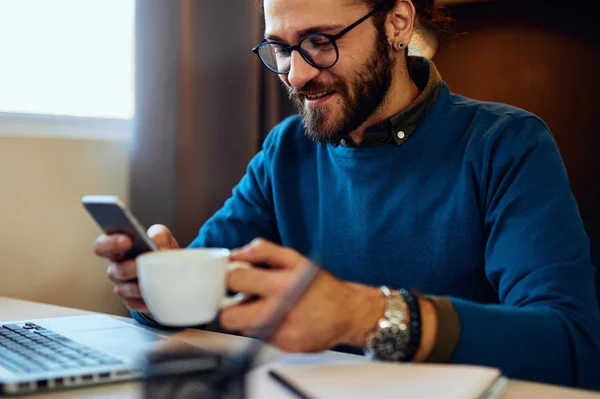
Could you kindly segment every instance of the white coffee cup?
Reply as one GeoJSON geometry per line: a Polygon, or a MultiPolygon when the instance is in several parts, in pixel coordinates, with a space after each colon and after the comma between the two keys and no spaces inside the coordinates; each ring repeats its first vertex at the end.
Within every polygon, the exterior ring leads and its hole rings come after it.
{"type": "Polygon", "coordinates": [[[220,309],[239,303],[246,299],[246,295],[238,294],[232,297],[227,297],[226,278],[228,272],[240,268],[247,268],[252,266],[248,263],[230,261],[230,250],[218,248],[204,248],[202,249],[180,249],[150,252],[141,255],[137,258],[138,272],[138,280],[142,297],[154,318],[163,325],[176,327],[195,326],[211,322],[216,316],[220,309]]]}

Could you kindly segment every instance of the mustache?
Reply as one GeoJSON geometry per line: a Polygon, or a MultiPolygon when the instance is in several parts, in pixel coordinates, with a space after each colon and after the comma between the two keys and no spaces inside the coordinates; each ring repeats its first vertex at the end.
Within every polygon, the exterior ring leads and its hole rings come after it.
{"type": "Polygon", "coordinates": [[[345,88],[341,83],[326,84],[321,82],[315,81],[308,81],[304,86],[300,88],[293,87],[286,87],[288,94],[289,98],[292,100],[297,97],[305,94],[311,92],[337,92],[344,93],[345,88]]]}

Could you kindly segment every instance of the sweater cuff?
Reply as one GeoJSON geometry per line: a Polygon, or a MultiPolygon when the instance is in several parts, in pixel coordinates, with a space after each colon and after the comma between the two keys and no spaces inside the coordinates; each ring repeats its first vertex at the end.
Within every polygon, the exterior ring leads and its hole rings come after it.
{"type": "MultiPolygon", "coordinates": [[[[156,321],[153,316],[149,313],[144,313],[131,310],[130,309],[130,313],[133,319],[134,319],[141,324],[151,327],[157,328],[165,330],[180,330],[185,327],[173,327],[165,326],[156,321]]],[[[191,328],[203,330],[207,330],[210,325],[200,325],[196,326],[189,327],[191,328]]]]}
{"type": "Polygon", "coordinates": [[[149,314],[130,310],[130,313],[133,319],[134,319],[140,323],[148,326],[155,327],[160,327],[160,324],[149,314]]]}
{"type": "Polygon", "coordinates": [[[427,296],[426,298],[432,302],[436,308],[437,312],[438,326],[436,334],[436,342],[434,347],[427,362],[438,363],[448,363],[457,345],[460,334],[460,320],[452,302],[448,299],[439,297],[427,296]]]}

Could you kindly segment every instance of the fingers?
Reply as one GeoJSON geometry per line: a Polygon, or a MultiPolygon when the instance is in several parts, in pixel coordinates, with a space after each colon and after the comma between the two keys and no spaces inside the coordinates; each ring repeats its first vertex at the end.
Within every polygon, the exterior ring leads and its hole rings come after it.
{"type": "Polygon", "coordinates": [[[124,262],[118,263],[112,263],[108,266],[107,271],[107,276],[113,283],[117,283],[124,282],[137,278],[137,264],[135,260],[129,260],[124,262]]]}
{"type": "Polygon", "coordinates": [[[237,250],[232,253],[231,259],[235,261],[243,261],[256,264],[263,263],[273,267],[282,268],[294,268],[305,259],[304,257],[294,250],[280,246],[262,239],[256,239],[244,247],[237,250]]]}
{"type": "Polygon", "coordinates": [[[115,261],[121,258],[123,253],[131,248],[132,242],[130,238],[125,235],[117,234],[112,235],[103,235],[97,238],[94,244],[94,251],[96,255],[110,260],[115,261]]]}
{"type": "Polygon", "coordinates": [[[125,300],[137,300],[142,299],[141,293],[139,287],[138,283],[121,283],[119,284],[115,284],[114,288],[114,292],[119,296],[125,300]]]}
{"type": "Polygon", "coordinates": [[[229,290],[242,293],[263,296],[281,296],[286,294],[290,288],[290,284],[294,281],[290,278],[289,273],[283,270],[270,270],[255,268],[240,268],[228,273],[227,280],[227,286],[229,290]]]}
{"type": "Polygon", "coordinates": [[[114,291],[122,300],[128,308],[135,311],[149,313],[149,311],[143,299],[137,282],[129,282],[127,283],[119,283],[114,285],[114,291]]]}
{"type": "Polygon", "coordinates": [[[222,310],[220,316],[220,323],[223,328],[230,331],[239,331],[246,335],[253,335],[268,319],[269,314],[266,304],[267,304],[267,300],[262,299],[251,302],[228,307],[222,310]]]}
{"type": "Polygon", "coordinates": [[[176,249],[180,247],[167,226],[157,224],[150,227],[147,232],[148,235],[157,246],[160,250],[171,249],[176,249]]]}

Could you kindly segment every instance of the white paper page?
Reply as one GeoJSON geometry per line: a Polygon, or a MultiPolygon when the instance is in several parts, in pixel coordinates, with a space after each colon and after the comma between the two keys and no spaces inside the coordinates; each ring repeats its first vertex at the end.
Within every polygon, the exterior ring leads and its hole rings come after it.
{"type": "Polygon", "coordinates": [[[320,355],[305,356],[294,355],[273,363],[261,366],[251,373],[248,380],[250,398],[298,398],[267,374],[271,368],[315,399],[343,398],[345,399],[390,397],[413,398],[478,399],[501,377],[499,370],[473,366],[406,364],[361,361],[357,359],[348,358],[342,362],[338,359],[320,355]]]}

